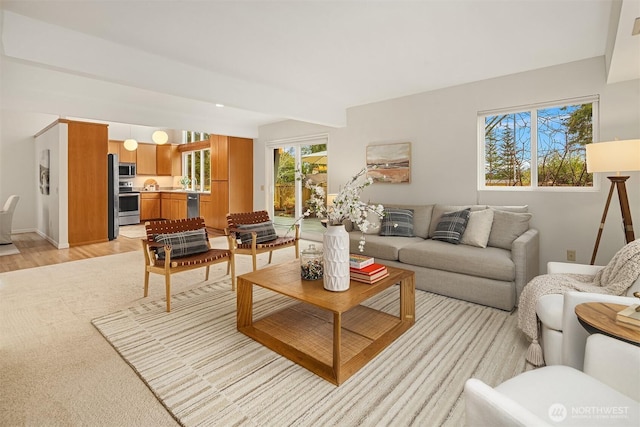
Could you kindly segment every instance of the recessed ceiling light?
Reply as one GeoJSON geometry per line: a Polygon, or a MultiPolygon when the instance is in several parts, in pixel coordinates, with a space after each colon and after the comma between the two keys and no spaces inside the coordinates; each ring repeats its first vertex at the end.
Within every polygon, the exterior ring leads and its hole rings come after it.
{"type": "Polygon", "coordinates": [[[639,35],[640,33],[640,17],[639,17],[635,19],[634,24],[632,31],[632,35],[639,35]]]}
{"type": "Polygon", "coordinates": [[[219,108],[223,108],[224,106],[224,104],[216,103],[215,106],[219,108]]]}

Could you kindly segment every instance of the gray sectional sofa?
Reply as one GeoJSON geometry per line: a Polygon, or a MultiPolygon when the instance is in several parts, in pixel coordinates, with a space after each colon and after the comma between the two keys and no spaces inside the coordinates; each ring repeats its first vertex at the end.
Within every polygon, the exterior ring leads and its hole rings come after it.
{"type": "MultiPolygon", "coordinates": [[[[381,231],[390,234],[389,221],[382,218],[383,224],[379,224],[380,219],[373,215],[368,216],[373,225],[365,235],[364,254],[375,258],[378,263],[411,270],[416,273],[416,288],[459,299],[507,310],[514,310],[522,289],[528,281],[538,274],[539,264],[539,232],[529,227],[529,221],[531,217],[526,206],[497,206],[475,205],[462,206],[440,205],[390,205],[382,203],[385,208],[408,210],[413,214],[413,237],[406,236],[380,235],[381,231]],[[465,210],[470,210],[468,222],[460,243],[456,244],[434,239],[442,237],[443,224],[438,223],[450,216],[450,212],[465,210]],[[475,219],[482,217],[483,221],[475,219]]],[[[358,244],[363,232],[346,225],[350,235],[350,252],[359,253],[358,244]]]]}

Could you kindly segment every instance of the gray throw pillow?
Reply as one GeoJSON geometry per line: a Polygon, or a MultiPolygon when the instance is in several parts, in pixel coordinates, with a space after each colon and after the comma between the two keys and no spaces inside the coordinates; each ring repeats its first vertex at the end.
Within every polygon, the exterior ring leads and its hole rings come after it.
{"type": "Polygon", "coordinates": [[[277,234],[273,225],[272,221],[266,221],[266,222],[254,224],[242,224],[237,226],[237,228],[247,232],[239,232],[236,237],[240,239],[242,244],[252,243],[252,236],[251,232],[257,232],[256,243],[262,243],[277,239],[277,234]]]}
{"type": "Polygon", "coordinates": [[[432,239],[446,242],[454,244],[459,244],[463,234],[464,234],[468,222],[471,209],[470,208],[458,211],[446,213],[442,215],[434,233],[432,239]]]}
{"type": "Polygon", "coordinates": [[[496,247],[504,249],[511,250],[512,242],[529,229],[529,222],[532,216],[530,213],[517,213],[498,210],[494,210],[494,217],[490,235],[489,234],[488,246],[496,247]]]}
{"type": "MultiPolygon", "coordinates": [[[[204,252],[208,251],[209,247],[207,243],[207,236],[204,229],[200,229],[196,230],[186,231],[174,233],[160,234],[154,236],[154,241],[158,243],[171,245],[171,258],[177,258],[204,252]]],[[[159,259],[165,259],[165,251],[163,246],[156,249],[156,253],[159,259]]]]}
{"type": "Polygon", "coordinates": [[[385,208],[384,211],[381,223],[379,236],[391,236],[412,237],[414,236],[413,227],[413,210],[407,209],[389,208],[385,208]]]}
{"type": "Polygon", "coordinates": [[[479,211],[474,211],[470,212],[468,223],[460,242],[462,244],[484,248],[486,248],[492,227],[494,214],[492,208],[479,211]]]}

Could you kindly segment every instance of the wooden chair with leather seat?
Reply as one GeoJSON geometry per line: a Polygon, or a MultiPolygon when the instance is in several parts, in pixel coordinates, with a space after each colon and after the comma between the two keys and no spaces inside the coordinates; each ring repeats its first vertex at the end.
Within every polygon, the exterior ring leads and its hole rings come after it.
{"type": "MultiPolygon", "coordinates": [[[[144,297],[148,297],[149,274],[154,273],[164,275],[166,291],[166,311],[170,313],[171,305],[171,274],[194,269],[205,267],[205,282],[209,277],[209,269],[211,265],[224,262],[228,262],[227,273],[231,272],[232,290],[235,290],[235,267],[232,249],[212,249],[203,218],[191,218],[189,219],[153,221],[145,222],[146,239],[142,239],[145,261],[144,297]]],[[[233,247],[230,241],[228,246],[233,247]]]]}
{"type": "Polygon", "coordinates": [[[272,255],[274,250],[290,247],[294,247],[296,259],[299,257],[299,223],[294,225],[295,232],[293,236],[277,236],[271,220],[267,211],[259,211],[240,213],[231,213],[227,214],[227,221],[228,227],[225,228],[225,233],[230,239],[230,244],[234,245],[233,250],[233,254],[252,255],[253,271],[257,271],[257,255],[263,253],[269,252],[269,265],[272,261],[272,255]]]}

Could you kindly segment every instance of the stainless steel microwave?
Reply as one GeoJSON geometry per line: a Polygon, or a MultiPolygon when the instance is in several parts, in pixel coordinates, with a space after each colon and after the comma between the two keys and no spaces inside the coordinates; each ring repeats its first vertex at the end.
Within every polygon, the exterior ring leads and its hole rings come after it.
{"type": "Polygon", "coordinates": [[[136,174],[136,164],[134,163],[128,163],[120,162],[119,165],[119,177],[122,178],[134,178],[136,174]]]}

